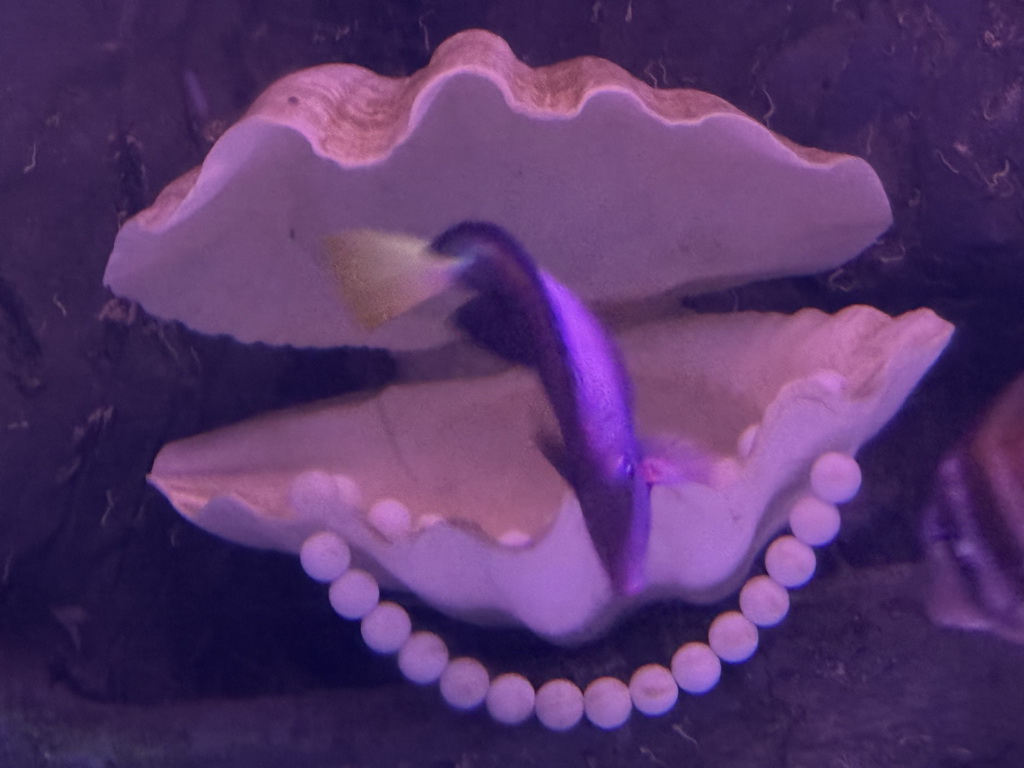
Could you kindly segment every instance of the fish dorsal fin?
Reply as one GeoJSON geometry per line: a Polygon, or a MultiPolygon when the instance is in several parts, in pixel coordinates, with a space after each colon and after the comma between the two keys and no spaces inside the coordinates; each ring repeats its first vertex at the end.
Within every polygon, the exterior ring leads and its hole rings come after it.
{"type": "Polygon", "coordinates": [[[432,250],[427,240],[406,235],[357,228],[328,236],[324,240],[327,273],[337,288],[345,304],[364,327],[371,329],[408,311],[452,286],[465,266],[464,260],[447,257],[432,250]]]}

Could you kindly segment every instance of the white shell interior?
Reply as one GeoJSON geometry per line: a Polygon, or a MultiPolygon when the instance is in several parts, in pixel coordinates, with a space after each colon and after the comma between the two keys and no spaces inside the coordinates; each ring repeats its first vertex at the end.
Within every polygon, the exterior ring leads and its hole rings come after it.
{"type": "Polygon", "coordinates": [[[446,40],[425,70],[398,82],[343,64],[302,71],[274,83],[243,119],[222,135],[201,166],[169,185],[155,204],[120,229],[104,279],[117,294],[139,301],[150,313],[182,321],[201,332],[230,334],[243,341],[322,346],[371,343],[389,347],[429,345],[447,337],[445,300],[369,334],[354,323],[321,270],[323,237],[351,228],[370,228],[431,238],[463,219],[488,219],[513,232],[552,274],[584,300],[639,298],[684,285],[691,292],[783,275],[811,273],[839,265],[867,247],[892,222],[889,205],[877,176],[863,159],[794,146],[719,99],[696,90],[654,90],[605,60],[583,59],[534,70],[517,61],[501,39],[476,29],[446,40]]]}
{"type": "Polygon", "coordinates": [[[647,555],[648,590],[630,601],[613,595],[570,490],[534,447],[531,420],[504,408],[517,381],[535,386],[521,371],[475,380],[392,387],[373,399],[274,414],[167,445],[158,456],[150,478],[183,514],[210,531],[245,544],[296,551],[311,533],[332,529],[350,543],[361,564],[389,585],[406,587],[439,608],[467,620],[518,622],[553,640],[572,642],[593,635],[633,604],[668,596],[709,603],[739,588],[760,548],[785,525],[793,504],[808,492],[814,462],[835,452],[852,455],[896,410],[948,341],[952,327],[925,309],[892,319],[870,308],[854,307],[832,316],[808,309],[790,317],[752,313],[684,318],[625,333],[620,339],[635,380],[640,431],[697,438],[724,453],[732,471],[714,476],[709,484],[686,482],[655,486],[652,491],[652,533],[647,555]],[[396,499],[409,508],[413,528],[407,536],[389,539],[374,526],[368,512],[379,498],[396,499]],[[530,546],[504,546],[496,540],[506,528],[532,532],[530,546]],[[748,455],[741,459],[733,445],[752,421],[759,425],[748,455]]]}

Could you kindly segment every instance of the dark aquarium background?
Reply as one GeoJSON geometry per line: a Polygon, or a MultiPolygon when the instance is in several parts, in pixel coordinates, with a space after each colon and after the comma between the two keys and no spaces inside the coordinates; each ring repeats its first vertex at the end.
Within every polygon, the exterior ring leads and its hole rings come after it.
{"type": "MultiPolygon", "coordinates": [[[[364,0],[32,0],[0,0],[0,766],[71,768],[158,766],[581,766],[949,768],[1024,766],[1024,648],[986,634],[935,628],[925,615],[921,521],[939,458],[958,443],[999,391],[1024,369],[1024,5],[1018,0],[364,0]],[[896,418],[859,456],[865,475],[863,491],[843,509],[843,529],[781,626],[764,633],[751,661],[724,670],[721,684],[705,697],[683,696],[670,714],[651,720],[635,714],[622,730],[606,734],[586,724],[557,735],[535,723],[506,729],[480,713],[458,714],[444,705],[435,686],[416,688],[362,645],[357,625],[341,621],[293,557],[256,552],[217,540],[184,522],[143,478],[161,444],[340,387],[354,390],[381,384],[391,375],[386,355],[357,350],[322,358],[199,335],[114,298],[100,282],[118,225],[149,204],[166,184],[200,162],[216,137],[278,76],[318,63],[352,62],[396,78],[420,69],[441,40],[470,27],[496,32],[532,67],[587,54],[604,57],[660,88],[691,87],[714,93],[797,143],[865,157],[886,186],[896,223],[867,253],[832,273],[756,284],[692,300],[699,311],[826,309],[865,302],[892,314],[927,306],[958,326],[952,344],[896,418]]],[[[698,633],[717,609],[668,605],[647,609],[592,646],[555,649],[520,632],[469,629],[404,598],[417,625],[441,631],[454,651],[543,678],[627,675],[641,663],[666,659],[685,635],[698,633]]]]}

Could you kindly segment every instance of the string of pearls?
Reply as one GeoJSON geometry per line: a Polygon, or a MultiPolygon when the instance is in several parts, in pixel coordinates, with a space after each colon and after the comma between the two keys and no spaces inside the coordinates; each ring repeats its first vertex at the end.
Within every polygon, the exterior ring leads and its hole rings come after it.
{"type": "Polygon", "coordinates": [[[775,626],[788,614],[790,603],[788,591],[808,583],[816,568],[815,548],[831,543],[839,531],[840,517],[836,504],[850,500],[860,488],[861,471],[853,457],[839,453],[826,453],[815,462],[810,473],[810,493],[795,501],[788,514],[789,532],[769,543],[764,556],[766,574],[750,578],[739,591],[738,610],[724,611],[710,623],[706,642],[686,642],[673,654],[669,666],[647,664],[638,668],[626,683],[614,677],[598,677],[583,688],[564,678],[550,680],[536,688],[522,675],[512,672],[492,677],[482,663],[470,657],[451,658],[444,640],[432,632],[414,631],[408,613],[398,603],[380,599],[379,585],[371,573],[352,567],[349,545],[332,531],[311,535],[301,547],[300,560],[305,572],[316,581],[329,584],[329,600],[337,615],[361,622],[361,634],[368,647],[379,654],[396,655],[400,671],[410,681],[421,686],[438,683],[442,697],[453,709],[469,711],[484,706],[493,719],[508,726],[522,723],[534,716],[551,731],[569,731],[585,717],[596,727],[609,730],[622,726],[635,710],[647,716],[663,715],[675,706],[680,691],[699,695],[712,689],[721,677],[722,662],[737,664],[750,658],[757,649],[760,628],[775,626]]]}

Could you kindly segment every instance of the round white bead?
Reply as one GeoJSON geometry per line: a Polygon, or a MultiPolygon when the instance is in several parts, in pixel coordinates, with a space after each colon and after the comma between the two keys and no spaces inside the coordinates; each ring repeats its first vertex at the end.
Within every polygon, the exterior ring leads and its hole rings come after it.
{"type": "Polygon", "coordinates": [[[333,532],[323,531],[312,535],[304,541],[300,550],[300,562],[304,570],[310,578],[323,583],[330,582],[342,575],[348,568],[351,562],[351,552],[346,542],[333,532]]]}
{"type": "Polygon", "coordinates": [[[823,389],[832,394],[841,394],[847,387],[847,378],[837,371],[831,370],[821,370],[812,375],[811,379],[820,385],[823,389]]]}
{"type": "Polygon", "coordinates": [[[526,532],[516,529],[508,529],[498,536],[498,542],[504,546],[511,547],[522,547],[531,544],[531,537],[526,532]]]}
{"type": "Polygon", "coordinates": [[[839,532],[841,521],[840,513],[835,505],[813,496],[807,495],[798,500],[791,509],[789,517],[789,525],[795,537],[807,545],[814,547],[824,546],[832,541],[839,532]]]}
{"type": "Polygon", "coordinates": [[[711,487],[718,489],[723,489],[737,482],[742,475],[743,470],[740,462],[730,457],[715,461],[711,467],[708,480],[711,487]]]}
{"type": "Polygon", "coordinates": [[[690,642],[681,646],[672,657],[671,664],[672,675],[681,689],[693,694],[701,694],[710,690],[718,683],[721,673],[721,661],[708,645],[698,642],[690,642]]]}
{"type": "Polygon", "coordinates": [[[719,615],[710,625],[708,635],[708,644],[718,657],[724,661],[732,663],[737,663],[747,660],[756,650],[758,642],[758,631],[754,624],[737,611],[728,611],[719,615]]]}
{"type": "Polygon", "coordinates": [[[336,474],[332,476],[338,493],[338,497],[342,504],[354,508],[361,507],[363,502],[362,495],[358,485],[355,480],[345,475],[336,474]]]}
{"type": "Polygon", "coordinates": [[[604,730],[611,730],[621,727],[628,719],[632,710],[632,703],[628,687],[624,682],[612,677],[600,677],[591,682],[584,691],[584,710],[587,718],[593,725],[604,730]]]}
{"type": "Polygon", "coordinates": [[[855,496],[860,487],[862,477],[860,467],[852,457],[844,453],[833,452],[824,454],[817,459],[811,468],[810,481],[814,493],[826,501],[838,504],[848,501],[855,496]]]}
{"type": "Polygon", "coordinates": [[[814,551],[808,546],[792,536],[779,536],[767,548],[765,554],[765,567],[769,576],[781,585],[788,588],[795,588],[806,584],[814,574],[816,563],[814,551]]]}
{"type": "Polygon", "coordinates": [[[754,624],[763,627],[773,626],[779,623],[788,613],[790,602],[788,594],[785,588],[768,576],[762,575],[749,579],[741,590],[739,597],[740,610],[745,617],[754,624]]]}
{"type": "Polygon", "coordinates": [[[447,520],[442,516],[435,513],[426,513],[419,516],[417,520],[417,526],[419,530],[424,530],[445,522],[447,520]]]}
{"type": "Polygon", "coordinates": [[[379,587],[376,580],[371,574],[359,569],[350,569],[333,582],[329,590],[329,600],[336,613],[346,619],[360,619],[367,615],[377,604],[379,597],[379,587]]]}
{"type": "Polygon", "coordinates": [[[353,480],[342,475],[333,475],[317,470],[300,473],[293,481],[288,491],[289,502],[301,518],[316,520],[325,520],[338,513],[339,508],[359,506],[359,489],[353,480]]]}
{"type": "Polygon", "coordinates": [[[579,688],[567,679],[555,679],[544,684],[536,693],[535,707],[538,720],[547,728],[554,731],[566,731],[574,727],[582,718],[584,711],[583,695],[579,688]]]}
{"type": "Polygon", "coordinates": [[[759,429],[759,425],[755,423],[746,427],[740,434],[737,441],[737,453],[742,458],[748,457],[752,451],[756,440],[759,429]]]}
{"type": "Polygon", "coordinates": [[[505,725],[517,725],[524,722],[533,714],[536,695],[530,682],[524,676],[514,673],[506,673],[495,678],[491,683],[486,696],[486,707],[493,719],[505,725]]]}
{"type": "Polygon", "coordinates": [[[663,666],[656,664],[648,664],[637,669],[630,679],[629,690],[633,705],[638,711],[645,715],[654,716],[662,715],[672,709],[678,699],[679,689],[677,683],[670,670],[663,666]]]}
{"type": "Polygon", "coordinates": [[[384,654],[396,653],[405,643],[411,632],[411,621],[406,611],[395,602],[381,602],[364,617],[361,624],[361,634],[367,646],[377,653],[384,654]]]}
{"type": "Polygon", "coordinates": [[[382,499],[373,504],[367,514],[368,521],[375,529],[389,541],[394,542],[408,537],[412,530],[412,520],[410,511],[406,505],[394,499],[382,499]]]}
{"type": "Polygon", "coordinates": [[[289,502],[300,517],[322,520],[334,513],[343,502],[338,486],[333,477],[322,471],[314,470],[301,473],[295,477],[289,489],[289,502]]]}
{"type": "Polygon", "coordinates": [[[464,710],[473,710],[485,701],[489,687],[489,677],[487,671],[479,661],[468,657],[462,657],[450,660],[440,677],[440,691],[446,702],[455,709],[464,710]]]}
{"type": "Polygon", "coordinates": [[[403,675],[413,683],[428,684],[437,681],[445,669],[449,659],[449,653],[445,643],[439,636],[430,632],[420,631],[411,634],[398,652],[398,666],[403,675]]]}

